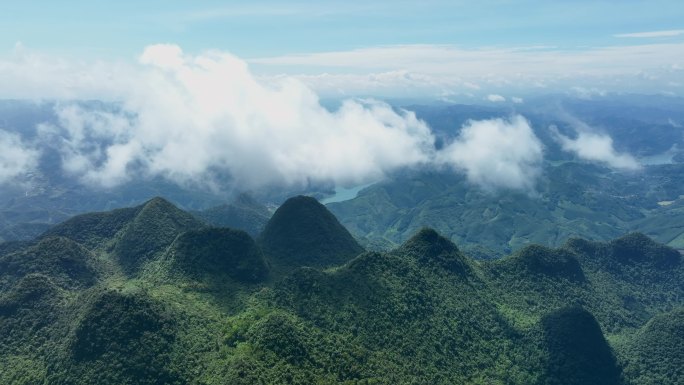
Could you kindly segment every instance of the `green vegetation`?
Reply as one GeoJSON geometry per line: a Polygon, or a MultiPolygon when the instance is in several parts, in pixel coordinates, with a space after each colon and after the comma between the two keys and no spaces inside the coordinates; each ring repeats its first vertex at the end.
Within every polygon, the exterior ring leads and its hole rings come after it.
{"type": "Polygon", "coordinates": [[[642,234],[638,233],[632,233],[610,242],[609,245],[611,256],[619,262],[623,264],[631,264],[646,263],[658,269],[667,269],[677,266],[681,259],[679,253],[675,250],[659,244],[642,234]]]}
{"type": "Polygon", "coordinates": [[[204,221],[210,225],[218,227],[226,227],[243,230],[253,237],[257,237],[263,230],[266,224],[271,217],[271,213],[266,206],[260,204],[247,194],[240,194],[232,203],[216,206],[205,210],[193,212],[196,217],[204,221]]]}
{"type": "Polygon", "coordinates": [[[146,261],[151,259],[157,253],[169,246],[178,235],[186,231],[203,227],[202,223],[189,214],[177,208],[167,201],[161,198],[154,198],[143,205],[133,220],[128,223],[121,233],[113,249],[114,254],[118,257],[123,267],[127,272],[132,273],[146,261]]]}
{"type": "Polygon", "coordinates": [[[538,245],[531,245],[522,249],[512,256],[501,260],[501,263],[494,264],[495,269],[512,277],[516,276],[522,279],[544,279],[539,276],[541,276],[578,282],[582,282],[586,280],[584,273],[581,266],[574,253],[565,249],[553,249],[538,245]]]}
{"type": "Polygon", "coordinates": [[[361,247],[349,233],[325,207],[314,198],[303,196],[298,196],[289,199],[278,208],[268,223],[258,240],[260,245],[275,267],[286,270],[299,266],[326,267],[342,264],[363,251],[361,247]]]}
{"type": "Polygon", "coordinates": [[[100,213],[91,213],[79,215],[53,227],[44,234],[43,237],[52,236],[60,236],[68,238],[92,248],[100,247],[112,238],[134,218],[141,211],[141,206],[133,208],[126,208],[100,213]]]}
{"type": "Polygon", "coordinates": [[[568,238],[577,237],[605,242],[630,231],[638,231],[672,247],[684,249],[684,185],[679,182],[684,174],[684,164],[651,166],[640,172],[622,173],[594,165],[560,160],[544,164],[544,174],[533,192],[505,191],[485,191],[474,187],[462,176],[450,172],[410,171],[373,185],[361,191],[355,199],[329,204],[328,207],[350,231],[370,249],[391,249],[404,242],[423,227],[430,226],[460,246],[466,253],[483,258],[508,255],[531,243],[560,247],[568,238]],[[662,201],[673,202],[665,207],[657,204],[662,201]]]}
{"type": "Polygon", "coordinates": [[[0,287],[6,287],[18,279],[32,273],[41,273],[51,276],[60,286],[69,287],[86,287],[95,284],[97,277],[97,272],[94,266],[94,258],[90,251],[72,240],[61,237],[46,237],[35,244],[0,257],[0,269],[3,273],[0,283],[0,287]]]}
{"type": "Polygon", "coordinates": [[[415,259],[421,264],[429,266],[437,266],[450,272],[459,274],[465,276],[472,273],[471,267],[467,259],[452,242],[441,236],[434,229],[423,228],[396,251],[397,254],[409,256],[415,259]]]}
{"type": "Polygon", "coordinates": [[[569,385],[596,384],[615,385],[620,384],[620,372],[615,358],[601,331],[599,324],[589,312],[579,307],[562,308],[542,318],[544,337],[548,351],[547,383],[569,385]]]}
{"type": "Polygon", "coordinates": [[[243,231],[226,228],[204,228],[199,230],[194,230],[181,234],[172,245],[168,254],[172,262],[172,270],[183,272],[193,277],[225,274],[238,281],[248,283],[263,280],[268,273],[268,267],[261,251],[251,237],[243,231]]]}
{"type": "Polygon", "coordinates": [[[623,348],[622,352],[626,360],[625,375],[629,383],[653,385],[657,384],[676,383],[684,378],[684,318],[684,308],[680,308],[668,313],[657,315],[637,332],[623,348]]]}
{"type": "Polygon", "coordinates": [[[87,383],[136,384],[180,384],[178,375],[170,369],[170,353],[174,338],[173,329],[173,320],[163,307],[143,293],[122,293],[112,290],[92,294],[83,316],[78,322],[70,338],[67,349],[67,358],[61,364],[67,369],[57,374],[51,381],[73,384],[87,383]]]}
{"type": "Polygon", "coordinates": [[[43,223],[18,223],[6,227],[0,230],[0,241],[26,240],[35,238],[44,232],[49,229],[50,225],[43,223]]]}
{"type": "MultiPolygon", "coordinates": [[[[48,277],[38,274],[29,274],[21,279],[14,287],[0,294],[0,362],[9,364],[0,366],[0,378],[7,376],[23,378],[33,378],[37,375],[36,370],[41,371],[47,366],[46,358],[59,351],[60,339],[65,330],[64,325],[60,320],[67,315],[63,311],[63,305],[66,299],[66,293],[60,290],[48,277]],[[19,358],[23,364],[10,364],[14,357],[19,358]],[[7,373],[10,368],[17,371],[15,374],[7,373]]],[[[45,379],[45,373],[42,373],[41,379],[45,379]]],[[[21,383],[33,383],[31,382],[17,382],[21,383]]]]}
{"type": "Polygon", "coordinates": [[[57,226],[36,242],[6,244],[0,254],[0,380],[4,384],[319,384],[564,384],[677,385],[683,382],[682,331],[684,315],[684,262],[680,254],[636,232],[606,243],[572,238],[557,249],[532,245],[500,260],[476,261],[434,230],[422,229],[392,252],[364,252],[324,207],[310,198],[298,197],[288,201],[276,212],[257,243],[244,231],[207,226],[159,198],[138,207],[78,217],[57,226]]]}

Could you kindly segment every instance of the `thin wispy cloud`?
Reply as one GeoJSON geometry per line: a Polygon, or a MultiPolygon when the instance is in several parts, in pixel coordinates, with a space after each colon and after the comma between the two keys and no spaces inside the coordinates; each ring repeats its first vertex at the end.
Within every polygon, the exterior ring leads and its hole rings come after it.
{"type": "Polygon", "coordinates": [[[217,8],[211,8],[194,10],[190,12],[178,13],[173,15],[182,21],[197,22],[213,21],[225,19],[232,19],[246,17],[292,17],[296,16],[317,17],[336,14],[343,11],[329,7],[325,7],[309,4],[285,4],[277,3],[275,4],[263,4],[241,5],[225,6],[217,8]]]}
{"type": "MultiPolygon", "coordinates": [[[[546,92],[566,92],[570,90],[599,90],[603,93],[610,92],[664,93],[676,95],[684,93],[684,84],[680,81],[681,69],[684,64],[684,43],[608,47],[570,51],[490,48],[468,49],[445,45],[412,45],[377,47],[346,51],[281,56],[247,60],[252,74],[263,83],[276,83],[286,78],[295,78],[324,97],[347,97],[357,95],[371,95],[377,97],[415,97],[440,98],[448,94],[452,100],[480,100],[491,94],[516,95],[542,90],[546,92]]],[[[133,71],[134,63],[111,61],[76,61],[19,46],[8,56],[0,57],[0,98],[73,98],[78,95],[87,99],[121,99],[122,82],[136,83],[139,72],[133,71]]]]}
{"type": "Polygon", "coordinates": [[[600,87],[608,91],[652,92],[675,91],[681,87],[678,82],[680,76],[675,69],[684,64],[684,42],[596,47],[577,49],[547,48],[463,48],[451,45],[406,45],[373,47],[343,51],[311,53],[248,59],[250,63],[262,74],[273,74],[284,73],[299,77],[311,87],[324,94],[333,93],[338,89],[348,87],[364,92],[361,83],[365,83],[366,91],[372,92],[381,88],[389,88],[387,74],[403,74],[396,82],[426,85],[430,83],[442,85],[432,87],[433,94],[441,94],[446,89],[460,89],[464,92],[472,92],[474,83],[486,91],[481,97],[485,97],[490,93],[517,93],[540,87],[546,90],[565,90],[575,87],[600,87]]]}
{"type": "Polygon", "coordinates": [[[22,43],[17,42],[9,55],[0,57],[0,98],[13,99],[88,99],[115,100],[121,98],[121,91],[132,86],[138,82],[137,75],[130,64],[118,61],[84,61],[48,54],[25,47],[22,43]]]}
{"type": "Polygon", "coordinates": [[[0,185],[14,181],[15,179],[32,170],[36,167],[39,155],[39,151],[33,148],[22,140],[17,134],[0,129],[0,185]]]}
{"type": "Polygon", "coordinates": [[[670,67],[675,64],[684,62],[684,43],[666,43],[623,46],[609,46],[579,49],[543,48],[539,49],[521,48],[491,48],[467,49],[451,45],[404,45],[373,47],[343,51],[308,53],[249,59],[249,63],[283,68],[304,66],[308,68],[315,67],[328,70],[401,70],[430,74],[460,74],[464,77],[475,75],[495,74],[503,76],[538,74],[542,76],[560,75],[571,76],[578,73],[588,73],[606,75],[626,73],[651,68],[670,67]]]}
{"type": "Polygon", "coordinates": [[[615,37],[622,38],[649,38],[668,37],[672,37],[677,36],[684,35],[684,29],[679,29],[677,30],[672,30],[650,31],[646,32],[626,33],[612,35],[615,37]]]}

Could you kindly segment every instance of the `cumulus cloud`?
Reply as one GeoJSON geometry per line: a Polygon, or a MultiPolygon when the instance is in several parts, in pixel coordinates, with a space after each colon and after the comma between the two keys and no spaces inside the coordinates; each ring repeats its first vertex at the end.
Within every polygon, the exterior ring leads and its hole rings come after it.
{"type": "Polygon", "coordinates": [[[37,162],[39,153],[24,143],[18,135],[0,129],[0,184],[9,182],[31,170],[35,167],[37,162]]]}
{"type": "Polygon", "coordinates": [[[520,104],[524,103],[524,99],[520,97],[513,97],[512,96],[511,101],[516,104],[520,104]]]}
{"type": "Polygon", "coordinates": [[[557,139],[560,143],[564,151],[573,153],[581,159],[588,161],[601,163],[615,169],[632,170],[639,169],[640,165],[638,161],[629,154],[619,153],[614,148],[612,138],[606,134],[595,133],[580,129],[577,134],[577,138],[573,139],[559,133],[555,127],[551,127],[557,139]]]}
{"type": "Polygon", "coordinates": [[[534,191],[536,179],[540,175],[543,157],[543,145],[534,133],[529,123],[524,117],[517,115],[508,120],[497,119],[478,121],[470,121],[465,125],[456,139],[446,147],[438,156],[439,161],[464,172],[467,176],[468,180],[489,189],[507,188],[534,191]]]}
{"type": "Polygon", "coordinates": [[[343,185],[363,182],[382,177],[387,171],[429,162],[434,156],[434,138],[430,129],[411,112],[396,110],[386,104],[371,100],[347,100],[334,113],[324,109],[314,92],[295,78],[283,77],[270,84],[263,84],[252,75],[245,62],[230,54],[215,52],[194,56],[184,54],[179,47],[172,45],[155,45],[147,48],[140,58],[145,73],[137,77],[139,83],[129,89],[119,110],[95,109],[74,104],[58,107],[59,124],[42,130],[44,138],[60,139],[65,169],[91,183],[112,186],[138,176],[162,176],[181,183],[211,181],[216,175],[230,175],[232,182],[245,188],[254,188],[269,184],[306,184],[312,181],[330,181],[343,185]]]}
{"type": "Polygon", "coordinates": [[[500,95],[496,94],[489,94],[485,99],[491,102],[505,102],[506,100],[506,98],[500,95]]]}
{"type": "MultiPolygon", "coordinates": [[[[51,96],[61,100],[56,107],[57,121],[39,126],[39,140],[61,152],[63,170],[88,184],[111,187],[139,178],[161,177],[182,184],[204,184],[210,187],[233,186],[239,189],[255,189],[263,186],[304,185],[320,182],[345,186],[376,180],[398,169],[417,166],[437,167],[447,164],[467,175],[470,181],[487,189],[504,188],[532,190],[542,156],[541,146],[524,117],[515,117],[510,120],[471,121],[463,129],[459,137],[441,150],[435,149],[435,138],[430,128],[413,113],[371,99],[347,99],[334,112],[323,107],[317,94],[299,76],[255,76],[246,62],[225,52],[212,51],[196,55],[186,54],[176,45],[161,44],[146,47],[137,65],[108,67],[103,65],[90,73],[78,64],[69,70],[71,64],[64,62],[48,77],[34,79],[37,88],[51,89],[51,96]],[[118,102],[101,104],[67,101],[71,99],[85,99],[95,94],[118,102]],[[48,78],[62,74],[69,80],[65,85],[48,78]]],[[[404,84],[441,83],[439,79],[403,71],[378,74],[375,80],[380,87],[400,79],[404,84]]],[[[10,66],[14,72],[22,68],[35,71],[46,62],[30,55],[31,66],[10,66]]],[[[26,157],[12,156],[24,160],[21,170],[31,165],[38,153],[30,149],[26,157]]],[[[446,85],[458,89],[467,86],[460,80],[446,85]]],[[[20,148],[18,138],[11,136],[3,141],[14,141],[12,148],[20,148]]]]}

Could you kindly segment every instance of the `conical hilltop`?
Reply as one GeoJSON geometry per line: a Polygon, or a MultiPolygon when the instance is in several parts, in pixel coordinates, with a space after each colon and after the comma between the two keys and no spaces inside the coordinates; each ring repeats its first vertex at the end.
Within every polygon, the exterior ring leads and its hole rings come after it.
{"type": "Polygon", "coordinates": [[[343,264],[364,250],[328,209],[313,197],[297,196],[287,200],[276,211],[259,238],[259,242],[264,251],[274,265],[287,270],[302,266],[325,267],[343,264]]]}

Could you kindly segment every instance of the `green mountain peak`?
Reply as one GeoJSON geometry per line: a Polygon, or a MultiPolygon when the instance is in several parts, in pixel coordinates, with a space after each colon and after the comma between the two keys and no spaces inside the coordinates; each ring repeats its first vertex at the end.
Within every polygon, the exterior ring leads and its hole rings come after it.
{"type": "Polygon", "coordinates": [[[261,251],[252,238],[244,231],[225,228],[204,228],[185,232],[176,238],[168,253],[173,267],[193,277],[200,277],[208,275],[219,275],[224,274],[240,282],[256,282],[264,279],[268,273],[268,267],[261,251]]]}
{"type": "Polygon", "coordinates": [[[122,230],[114,248],[114,253],[118,258],[123,267],[128,273],[132,273],[145,262],[151,260],[155,256],[163,252],[181,233],[191,230],[201,228],[205,226],[201,221],[162,198],[153,198],[139,207],[137,214],[122,230]]]}
{"type": "Polygon", "coordinates": [[[423,228],[408,240],[400,247],[395,252],[413,257],[426,264],[436,264],[450,271],[464,273],[470,269],[469,265],[468,258],[463,255],[455,244],[446,238],[442,236],[433,229],[429,228],[423,228]]]}
{"type": "Polygon", "coordinates": [[[617,239],[613,240],[608,243],[611,253],[614,258],[622,263],[650,263],[659,268],[666,268],[675,266],[681,263],[682,258],[679,252],[671,248],[656,242],[642,233],[631,233],[617,239]]]}
{"type": "Polygon", "coordinates": [[[570,251],[562,248],[554,249],[539,245],[529,245],[520,250],[512,256],[503,259],[500,263],[509,265],[512,269],[533,274],[538,274],[550,277],[564,278],[574,281],[583,281],[586,279],[581,266],[575,255],[570,251]]]}
{"type": "Polygon", "coordinates": [[[362,252],[364,250],[328,209],[314,198],[305,196],[297,196],[287,200],[278,208],[267,224],[259,239],[259,243],[270,260],[274,265],[289,270],[300,266],[325,267],[342,264],[362,252]]]}
{"type": "Polygon", "coordinates": [[[543,318],[541,322],[544,330],[544,339],[548,350],[549,356],[546,369],[549,383],[559,383],[570,385],[600,384],[605,385],[621,385],[620,372],[616,360],[611,349],[603,335],[600,326],[592,314],[579,306],[571,306],[552,312],[543,318]]]}

